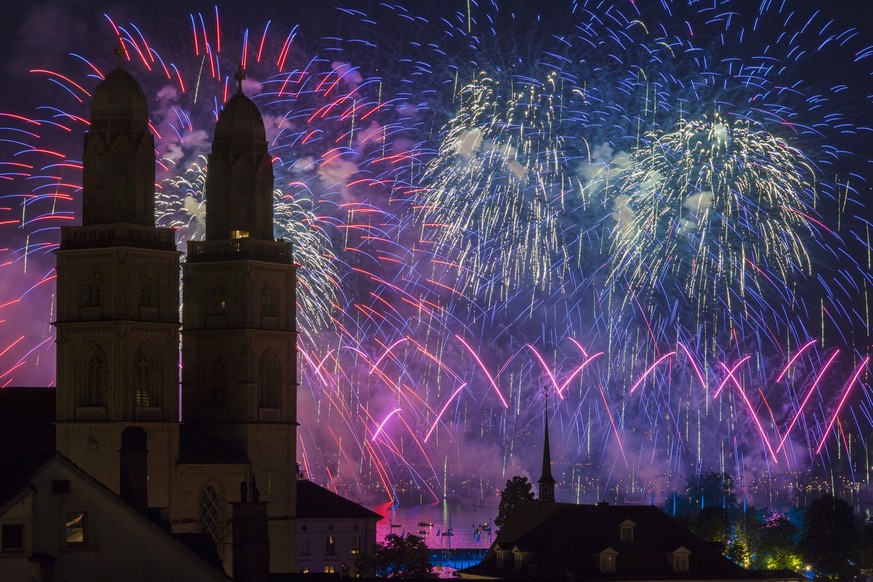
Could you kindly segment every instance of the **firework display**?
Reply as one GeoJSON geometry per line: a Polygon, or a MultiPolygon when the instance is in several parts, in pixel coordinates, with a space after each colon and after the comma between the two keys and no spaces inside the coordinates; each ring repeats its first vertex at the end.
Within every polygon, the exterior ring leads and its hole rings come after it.
{"type": "Polygon", "coordinates": [[[276,236],[292,240],[299,269],[299,462],[312,478],[354,498],[437,500],[454,495],[491,495],[508,477],[537,468],[543,407],[549,405],[558,498],[640,500],[660,498],[699,471],[727,471],[748,496],[790,492],[802,480],[821,479],[855,489],[869,484],[868,435],[873,432],[868,291],[871,284],[870,135],[873,116],[873,37],[824,10],[807,10],[800,2],[666,1],[644,8],[631,0],[562,2],[540,15],[535,3],[459,0],[428,8],[415,3],[380,4],[367,13],[340,5],[250,22],[226,18],[221,7],[177,16],[169,28],[102,18],[102,32],[54,68],[27,63],[41,90],[36,108],[0,112],[0,331],[0,386],[50,384],[54,379],[52,338],[54,258],[61,226],[78,221],[81,187],[81,135],[87,130],[91,92],[111,64],[111,47],[121,38],[125,65],[147,93],[157,152],[157,222],[177,229],[180,246],[204,236],[206,157],[218,111],[233,87],[238,64],[248,71],[243,88],[262,111],[275,172],[276,236]]]}

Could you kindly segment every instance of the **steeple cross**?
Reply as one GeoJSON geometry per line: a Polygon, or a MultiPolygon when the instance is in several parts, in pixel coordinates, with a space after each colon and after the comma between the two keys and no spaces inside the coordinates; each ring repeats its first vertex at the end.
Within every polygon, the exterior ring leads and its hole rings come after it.
{"type": "Polygon", "coordinates": [[[237,71],[234,76],[238,83],[238,92],[242,92],[242,83],[247,77],[246,72],[241,63],[240,63],[237,71]]]}
{"type": "Polygon", "coordinates": [[[123,61],[123,57],[126,52],[124,48],[122,39],[119,37],[117,46],[113,49],[113,53],[116,55],[117,61],[117,68],[122,68],[123,61]]]}

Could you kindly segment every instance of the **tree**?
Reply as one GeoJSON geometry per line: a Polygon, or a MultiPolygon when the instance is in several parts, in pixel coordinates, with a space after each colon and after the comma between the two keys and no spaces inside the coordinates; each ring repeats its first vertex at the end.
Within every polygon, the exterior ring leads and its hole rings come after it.
{"type": "Polygon", "coordinates": [[[731,510],[736,504],[736,496],[733,490],[732,478],[727,474],[721,474],[714,472],[703,474],[698,474],[688,478],[686,489],[693,510],[699,510],[709,506],[716,506],[731,510]]]}
{"type": "Polygon", "coordinates": [[[798,571],[802,568],[802,561],[796,549],[795,540],[797,533],[797,528],[785,514],[769,511],[763,515],[762,523],[757,536],[755,558],[753,566],[759,569],[787,569],[798,571]]]}
{"type": "Polygon", "coordinates": [[[529,482],[527,477],[519,476],[515,476],[506,481],[506,486],[501,492],[501,496],[497,516],[494,520],[494,524],[499,528],[503,526],[511,514],[519,503],[526,500],[534,500],[534,495],[532,489],[532,483],[529,482]]]}
{"type": "Polygon", "coordinates": [[[387,534],[384,543],[377,543],[370,552],[362,555],[357,561],[357,570],[367,576],[372,576],[397,579],[414,579],[436,578],[430,559],[430,552],[422,538],[411,534],[404,536],[393,534],[387,534]]]}
{"type": "Polygon", "coordinates": [[[704,540],[719,542],[727,546],[730,535],[731,527],[729,514],[726,510],[719,506],[710,505],[700,510],[692,522],[692,531],[704,540]]]}
{"type": "Polygon", "coordinates": [[[828,494],[812,501],[806,509],[800,543],[800,548],[805,558],[821,576],[826,578],[848,580],[858,573],[860,552],[858,533],[852,508],[843,500],[828,494]]]}

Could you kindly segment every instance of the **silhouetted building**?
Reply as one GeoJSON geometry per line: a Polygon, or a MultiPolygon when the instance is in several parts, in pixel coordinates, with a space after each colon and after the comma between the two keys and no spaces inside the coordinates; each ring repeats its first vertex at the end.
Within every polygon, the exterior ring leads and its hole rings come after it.
{"type": "Polygon", "coordinates": [[[173,229],[155,227],[155,155],[145,96],[134,78],[122,68],[120,63],[95,89],[83,157],[83,225],[63,228],[57,256],[57,344],[56,447],[63,455],[114,492],[130,498],[135,507],[161,508],[174,533],[210,533],[228,574],[234,571],[231,502],[241,502],[239,483],[260,480],[271,573],[295,573],[296,451],[296,275],[291,243],[273,239],[273,175],[262,118],[255,104],[242,92],[243,71],[237,75],[239,86],[219,115],[206,175],[206,240],[189,241],[183,270],[173,229]],[[184,317],[180,324],[179,272],[183,271],[184,317]],[[180,328],[182,372],[180,411],[180,328]],[[139,477],[148,474],[147,488],[139,477]]]}

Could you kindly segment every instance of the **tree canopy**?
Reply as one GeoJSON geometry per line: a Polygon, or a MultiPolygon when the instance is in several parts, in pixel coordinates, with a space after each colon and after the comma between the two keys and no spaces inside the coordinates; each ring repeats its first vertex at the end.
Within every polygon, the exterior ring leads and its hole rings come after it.
{"type": "Polygon", "coordinates": [[[506,481],[506,485],[501,494],[497,517],[494,519],[494,523],[498,528],[503,526],[508,518],[520,502],[534,499],[534,494],[532,490],[532,485],[526,476],[515,476],[506,481]]]}
{"type": "Polygon", "coordinates": [[[422,538],[411,534],[404,536],[393,534],[387,534],[384,543],[380,542],[376,544],[370,552],[362,555],[358,561],[358,570],[368,576],[374,576],[395,579],[411,579],[436,578],[430,559],[430,552],[422,538]]]}

